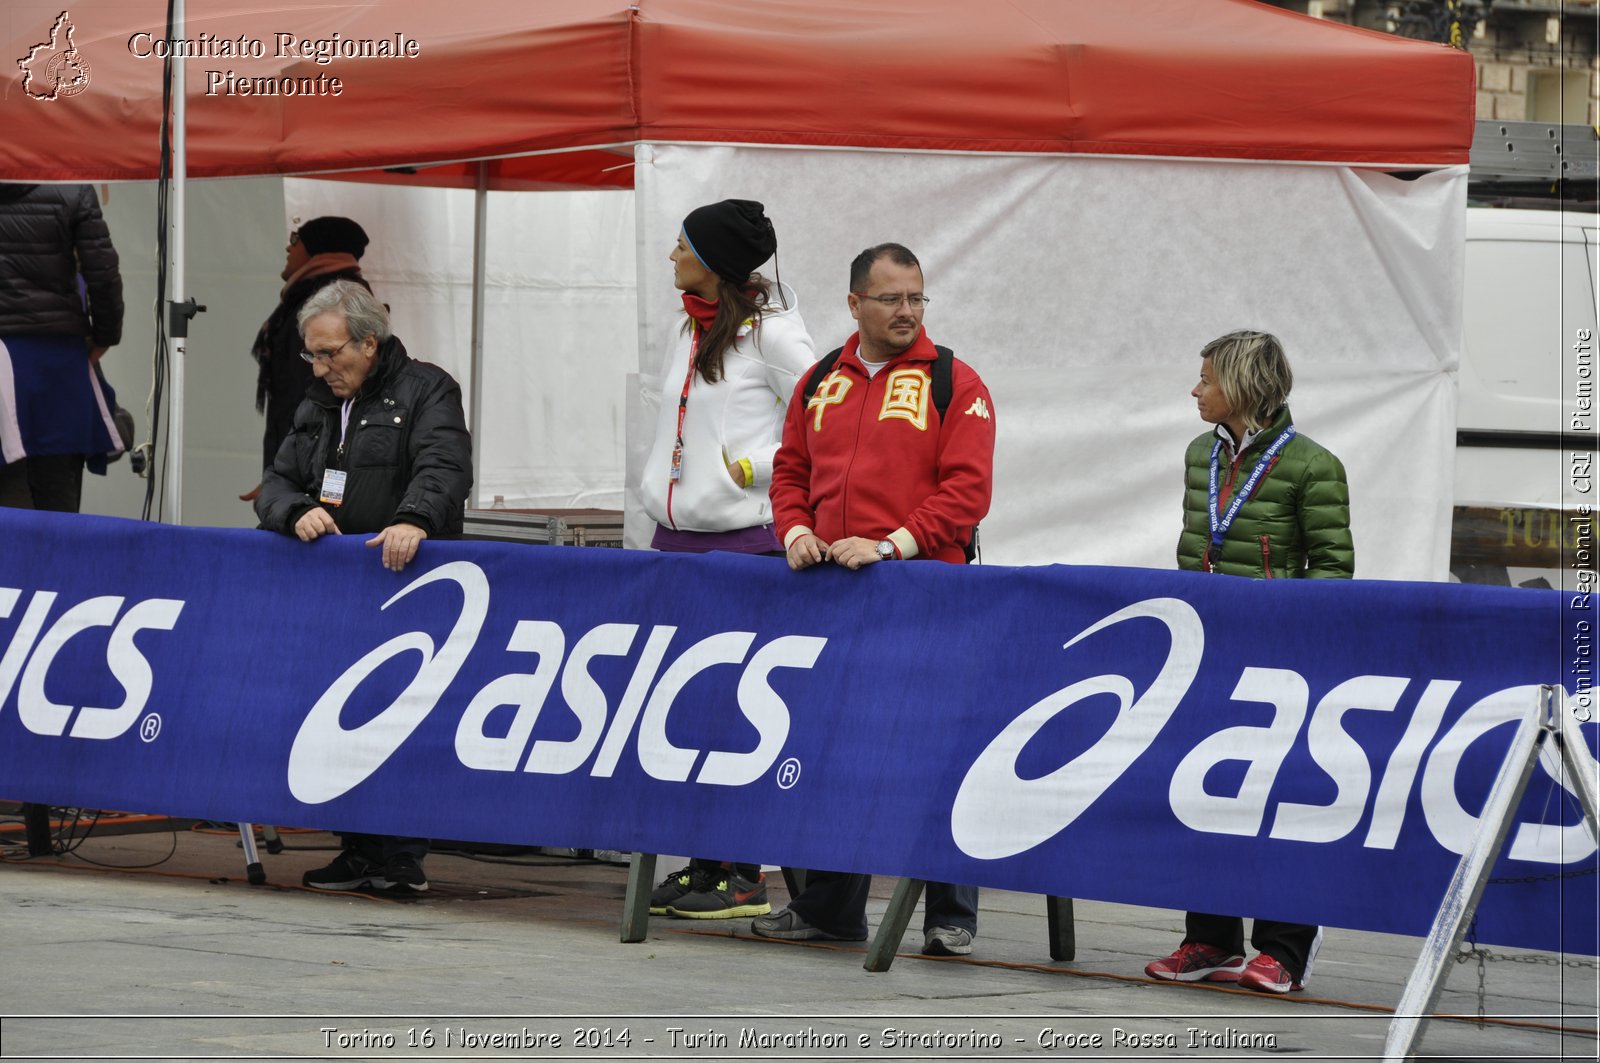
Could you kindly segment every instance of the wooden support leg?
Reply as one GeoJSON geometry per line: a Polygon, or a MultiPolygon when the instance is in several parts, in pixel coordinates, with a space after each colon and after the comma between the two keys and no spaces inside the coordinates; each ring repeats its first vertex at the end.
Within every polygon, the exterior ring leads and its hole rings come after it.
{"type": "Polygon", "coordinates": [[[635,852],[631,854],[620,940],[624,943],[636,943],[646,940],[649,924],[649,902],[655,879],[657,855],[635,852]]]}
{"type": "Polygon", "coordinates": [[[1072,898],[1047,896],[1046,901],[1049,950],[1051,958],[1058,961],[1072,961],[1075,957],[1075,930],[1072,898]]]}
{"type": "Polygon", "coordinates": [[[876,934],[873,939],[864,964],[865,969],[872,972],[884,972],[890,968],[925,884],[921,879],[901,878],[898,883],[876,934]]]}

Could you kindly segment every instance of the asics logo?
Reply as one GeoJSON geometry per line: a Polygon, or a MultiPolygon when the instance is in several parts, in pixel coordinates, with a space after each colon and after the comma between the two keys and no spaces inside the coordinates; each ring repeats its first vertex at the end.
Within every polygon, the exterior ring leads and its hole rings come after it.
{"type": "Polygon", "coordinates": [[[467,562],[452,562],[430,571],[395,594],[381,608],[387,609],[420,587],[444,580],[455,580],[463,594],[463,607],[442,649],[436,651],[432,638],[424,632],[411,632],[392,638],[358,660],[319,698],[297,732],[288,762],[288,784],[292,795],[311,805],[334,799],[367,778],[393,754],[429,714],[473,647],[488,612],[489,582],[477,566],[467,562]],[[359,727],[345,730],[338,720],[346,702],[363,681],[388,660],[414,650],[422,659],[416,676],[388,707],[359,727]]]}
{"type": "MultiPolygon", "coordinates": [[[[1337,842],[1364,829],[1363,846],[1394,850],[1410,811],[1418,805],[1429,833],[1444,849],[1465,854],[1479,829],[1479,816],[1461,805],[1456,782],[1471,747],[1491,731],[1523,718],[1540,693],[1536,684],[1505,689],[1480,699],[1440,732],[1447,709],[1461,682],[1363,674],[1343,680],[1314,700],[1306,679],[1291,669],[1245,666],[1232,690],[1232,701],[1272,707],[1270,723],[1223,727],[1196,741],[1178,761],[1167,782],[1167,802],[1175,819],[1195,832],[1323,844],[1337,842]],[[1418,686],[1403,735],[1391,750],[1381,751],[1381,775],[1346,725],[1353,713],[1398,712],[1412,687],[1418,686]],[[1323,804],[1272,800],[1273,788],[1292,749],[1302,742],[1316,769],[1331,783],[1332,798],[1323,804]],[[1245,765],[1242,780],[1217,792],[1206,785],[1226,763],[1245,765]]],[[[1136,697],[1132,683],[1122,675],[1101,675],[1073,683],[1038,701],[1012,720],[978,755],[959,787],[951,811],[952,838],[962,851],[977,859],[1001,859],[1031,850],[1066,830],[1149,750],[1179,707],[1197,674],[1205,641],[1201,619],[1190,606],[1174,598],[1137,602],[1095,623],[1065,644],[1067,650],[1090,636],[1129,619],[1150,618],[1163,622],[1171,639],[1167,658],[1148,690],[1136,697]],[[1119,711],[1109,728],[1091,747],[1042,777],[1023,780],[1017,770],[1019,757],[1046,723],[1097,694],[1116,697],[1119,711]]],[[[1592,857],[1597,847],[1581,818],[1566,826],[1530,820],[1516,826],[1508,856],[1517,860],[1565,865],[1592,857]]],[[[1577,798],[1551,747],[1540,755],[1545,774],[1577,798]]],[[[1598,769],[1587,746],[1577,750],[1591,778],[1598,769]]]]}
{"type": "MultiPolygon", "coordinates": [[[[504,650],[529,656],[532,667],[489,680],[466,704],[455,728],[454,751],[461,766],[479,771],[569,774],[587,765],[591,777],[611,777],[630,743],[644,772],[660,780],[730,786],[745,785],[761,777],[776,761],[789,734],[790,710],[769,681],[776,670],[813,668],[827,642],[826,638],[792,635],[776,637],[753,651],[756,632],[720,632],[701,639],[668,660],[677,627],[656,625],[644,636],[630,677],[614,708],[589,668],[599,658],[629,656],[640,641],[640,624],[602,623],[570,641],[565,629],[554,621],[530,619],[517,622],[504,650]],[[720,665],[743,665],[736,693],[737,706],[759,737],[749,751],[706,750],[676,745],[667,738],[667,718],[679,694],[701,672],[720,665]],[[553,702],[577,719],[577,735],[566,739],[533,739],[535,726],[559,683],[559,695],[553,702]]],[[[446,563],[412,582],[382,606],[388,608],[418,588],[448,579],[463,593],[461,613],[439,650],[425,632],[410,632],[388,640],[349,667],[317,701],[297,732],[289,758],[288,785],[296,799],[312,805],[334,800],[368,778],[399,749],[431,713],[479,639],[488,611],[490,588],[484,573],[471,562],[446,563]],[[422,658],[416,676],[391,705],[360,726],[346,730],[339,722],[341,711],[362,683],[390,659],[415,652],[422,658]]]]}
{"type": "MultiPolygon", "coordinates": [[[[27,730],[38,735],[107,740],[123,735],[136,723],[153,690],[154,676],[150,663],[137,646],[135,636],[143,630],[173,631],[186,602],[158,597],[137,602],[123,611],[124,596],[100,596],[75,604],[48,620],[59,593],[43,590],[34,592],[16,625],[0,661],[0,707],[16,686],[18,719],[27,730]],[[71,640],[96,628],[112,628],[104,653],[105,666],[125,691],[121,703],[113,706],[78,706],[54,702],[46,695],[46,680],[62,650],[71,640]]],[[[0,619],[11,618],[22,598],[23,590],[0,587],[0,619]]]]}
{"type": "Polygon", "coordinates": [[[951,825],[955,843],[969,855],[985,860],[1006,857],[1031,849],[1067,827],[1091,806],[1153,741],[1196,676],[1204,643],[1204,626],[1193,608],[1179,599],[1163,598],[1135,603],[1103,619],[1065,643],[1064,650],[1112,625],[1142,617],[1159,620],[1167,627],[1173,646],[1158,676],[1144,695],[1135,699],[1131,683],[1121,675],[1101,675],[1069,685],[1035,703],[1015,718],[979,755],[964,778],[952,808],[951,825]],[[1087,750],[1043,777],[1024,780],[1017,775],[1017,761],[1025,746],[1046,723],[1088,697],[1111,693],[1120,703],[1118,716],[1106,733],[1087,750]]]}

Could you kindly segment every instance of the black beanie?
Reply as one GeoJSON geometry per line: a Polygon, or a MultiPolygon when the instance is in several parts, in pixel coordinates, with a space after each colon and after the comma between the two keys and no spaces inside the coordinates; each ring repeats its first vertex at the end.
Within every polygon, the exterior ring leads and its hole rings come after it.
{"type": "Polygon", "coordinates": [[[745,284],[756,267],[773,256],[777,247],[775,232],[760,202],[746,200],[728,199],[715,204],[700,207],[690,212],[683,222],[683,233],[692,251],[704,266],[720,277],[734,284],[745,284]]]}
{"type": "Polygon", "coordinates": [[[324,216],[309,221],[300,226],[298,232],[301,243],[311,255],[335,252],[349,253],[360,260],[369,241],[367,235],[359,224],[347,218],[336,216],[324,216]]]}

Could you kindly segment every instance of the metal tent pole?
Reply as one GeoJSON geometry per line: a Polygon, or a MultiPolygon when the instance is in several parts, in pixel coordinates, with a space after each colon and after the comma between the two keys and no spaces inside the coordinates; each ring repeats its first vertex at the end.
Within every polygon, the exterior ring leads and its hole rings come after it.
{"type": "MultiPolygon", "coordinates": [[[[174,525],[182,523],[183,444],[184,436],[184,377],[187,331],[187,319],[181,308],[185,298],[186,168],[186,62],[178,56],[172,64],[173,100],[173,157],[171,179],[171,230],[169,234],[168,376],[169,380],[168,412],[168,448],[162,484],[168,518],[174,525]]],[[[186,0],[172,0],[174,39],[183,39],[186,16],[186,0]]]]}
{"type": "Polygon", "coordinates": [[[470,426],[473,444],[472,453],[473,493],[469,498],[469,508],[478,508],[471,505],[472,499],[482,495],[482,456],[484,451],[483,382],[483,361],[487,224],[488,162],[481,161],[476,164],[476,185],[474,203],[474,239],[469,382],[470,426]]]}

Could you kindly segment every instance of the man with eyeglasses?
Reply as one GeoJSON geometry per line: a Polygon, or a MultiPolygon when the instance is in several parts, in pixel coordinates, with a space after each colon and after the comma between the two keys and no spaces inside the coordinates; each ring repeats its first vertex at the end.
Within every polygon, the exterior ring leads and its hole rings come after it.
{"type": "MultiPolygon", "coordinates": [[[[295,537],[308,544],[328,535],[363,534],[367,546],[380,550],[383,567],[397,573],[414,559],[424,539],[460,537],[472,478],[471,445],[457,382],[442,368],[412,359],[399,339],[391,334],[387,310],[362,284],[339,279],[313,294],[299,311],[298,323],[304,346],[301,354],[316,378],[296,412],[293,427],[266,472],[255,507],[262,528],[295,537]]],[[[304,874],[305,886],[328,890],[374,889],[406,895],[429,889],[419,862],[429,848],[425,839],[344,834],[342,852],[329,866],[304,874]]]]}
{"type": "MultiPolygon", "coordinates": [[[[848,304],[859,331],[800,382],[787,414],[770,488],[776,530],[794,572],[828,561],[856,572],[879,562],[920,559],[963,564],[974,529],[987,512],[991,499],[994,439],[993,401],[977,372],[929,339],[922,323],[927,300],[919,261],[905,246],[887,242],[863,251],[851,264],[848,304]]],[[[780,939],[865,940],[869,876],[814,870],[804,891],[783,910],[753,920],[752,933],[780,939]]],[[[976,929],[977,887],[928,883],[923,952],[930,955],[970,954],[976,929]]]]}

